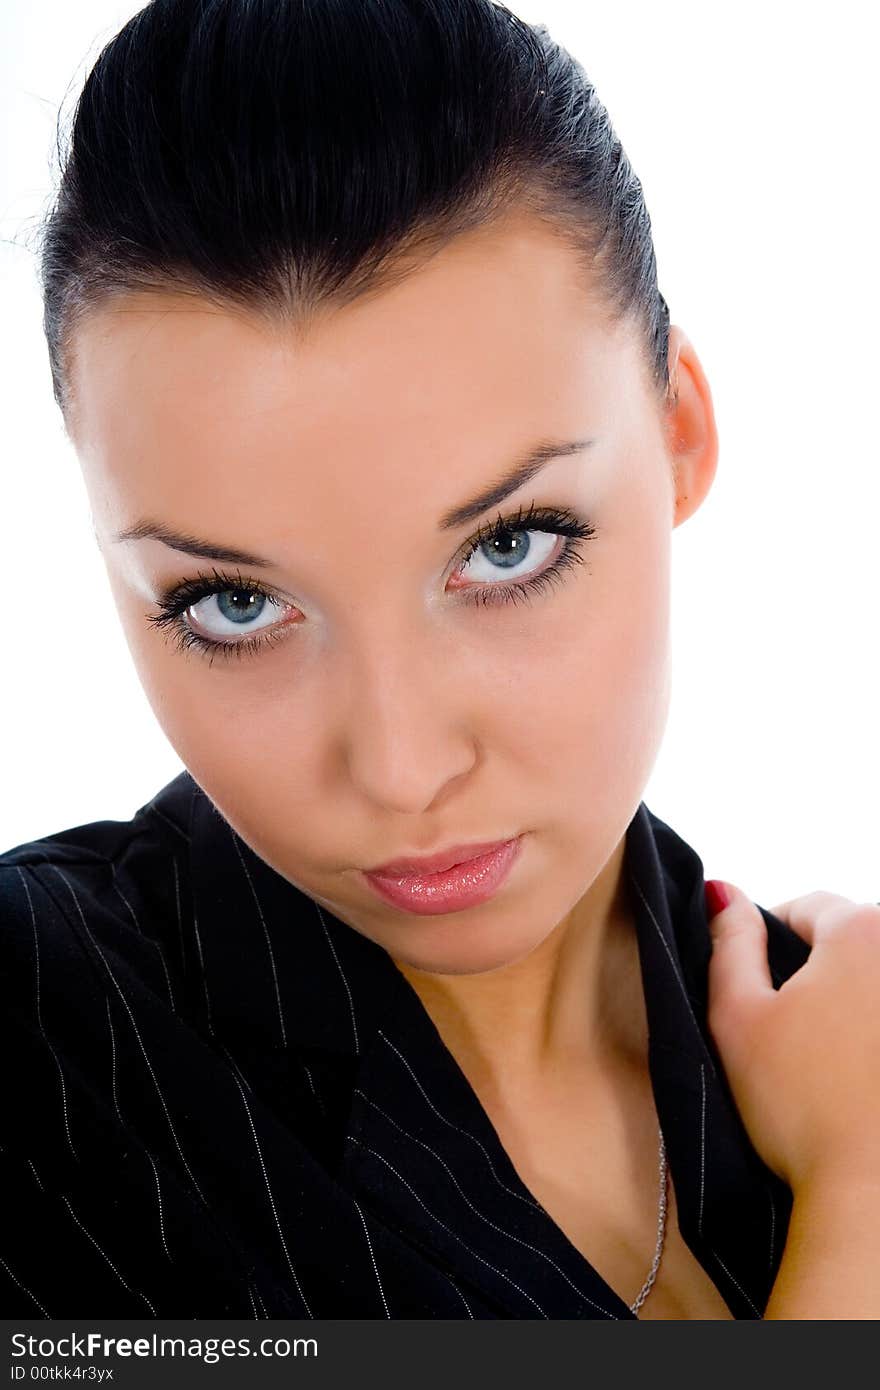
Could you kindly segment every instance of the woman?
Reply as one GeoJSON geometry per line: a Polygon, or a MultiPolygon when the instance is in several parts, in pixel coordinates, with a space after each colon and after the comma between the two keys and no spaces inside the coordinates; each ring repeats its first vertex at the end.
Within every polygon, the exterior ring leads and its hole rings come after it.
{"type": "Polygon", "coordinates": [[[3,1114],[6,1306],[29,1316],[735,1318],[875,1315],[865,1204],[876,1170],[878,1124],[863,1121],[879,1044],[872,1013],[880,910],[825,894],[764,913],[742,896],[721,911],[713,954],[699,856],[639,800],[662,738],[669,700],[669,533],[699,508],[715,477],[717,437],[709,389],[694,347],[666,313],[639,183],[582,68],[549,37],[488,0],[289,5],[153,0],[104,49],[84,86],[58,199],[43,232],[44,321],[56,398],[85,475],[97,538],[134,662],[157,718],[187,769],[132,817],[59,831],[0,855],[9,1097],[3,1114]],[[829,1028],[842,1012],[852,1023],[829,1054],[829,1028]]]}

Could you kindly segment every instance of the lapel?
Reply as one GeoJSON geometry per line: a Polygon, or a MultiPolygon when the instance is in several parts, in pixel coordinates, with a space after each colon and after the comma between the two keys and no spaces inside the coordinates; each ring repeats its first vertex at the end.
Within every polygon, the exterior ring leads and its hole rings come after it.
{"type": "MultiPolygon", "coordinates": [[[[705,905],[703,864],[694,850],[642,803],[628,831],[627,866],[637,906],[636,918],[649,1025],[649,1064],[679,1210],[679,1228],[688,1246],[710,1274],[736,1318],[761,1318],[781,1258],[792,1202],[790,1188],[766,1166],[753,1147],[733,1099],[718,1052],[706,1022],[708,969],[711,947],[705,905]]],[[[767,928],[770,971],[777,985],[804,962],[810,949],[780,920],[760,908],[767,928]]]]}
{"type": "MultiPolygon", "coordinates": [[[[205,1028],[234,1059],[277,1080],[278,1107],[304,1071],[317,1103],[313,1144],[329,1172],[361,1206],[455,1278],[495,1304],[501,1317],[634,1318],[627,1304],[611,1290],[529,1192],[510,1161],[488,1116],[414,990],[383,949],[337,918],[267,865],[237,835],[186,771],[149,803],[189,833],[194,959],[183,963],[201,978],[203,989],[194,1002],[205,1028]],[[340,1098],[332,1115],[319,1100],[321,1089],[340,1098]]],[[[649,1024],[649,1066],[684,1238],[738,1317],[759,1317],[775,1277],[790,1207],[790,1192],[758,1158],[741,1124],[705,1023],[705,985],[709,951],[701,862],[695,852],[641,802],[628,829],[625,865],[631,887],[649,1024]]],[[[289,1117],[299,1127],[302,1110],[289,1117]]]]}

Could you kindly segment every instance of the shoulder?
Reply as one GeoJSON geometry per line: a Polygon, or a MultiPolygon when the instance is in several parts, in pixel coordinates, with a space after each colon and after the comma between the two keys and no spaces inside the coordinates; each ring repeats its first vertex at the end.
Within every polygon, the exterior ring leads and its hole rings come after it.
{"type": "Polygon", "coordinates": [[[169,787],[138,809],[129,820],[98,820],[58,830],[0,851],[0,984],[4,1005],[19,1013],[30,999],[35,1010],[51,994],[83,1003],[96,992],[104,994],[108,971],[120,972],[159,992],[169,988],[169,975],[176,972],[173,924],[184,910],[188,886],[188,842],[185,789],[180,778],[170,785],[178,795],[168,797],[169,787]]]}
{"type": "MultiPolygon", "coordinates": [[[[703,863],[697,851],[670,826],[648,809],[647,814],[663,873],[669,898],[679,922],[685,921],[690,942],[699,941],[708,953],[710,939],[705,904],[705,880],[703,863]]],[[[777,988],[805,963],[810,953],[810,947],[790,926],[760,904],[756,903],[767,929],[767,957],[772,980],[777,988]]]]}

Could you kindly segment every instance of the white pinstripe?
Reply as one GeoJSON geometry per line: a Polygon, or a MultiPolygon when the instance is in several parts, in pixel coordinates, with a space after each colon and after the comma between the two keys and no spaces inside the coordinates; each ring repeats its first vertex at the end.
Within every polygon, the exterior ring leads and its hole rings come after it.
{"type": "Polygon", "coordinates": [[[147,1296],[140,1292],[131,1288],[119,1271],[116,1266],[97,1241],[86,1228],[74,1211],[66,1195],[61,1194],[63,1200],[67,1206],[74,1221],[102,1256],[127,1291],[139,1297],[146,1303],[154,1317],[158,1316],[154,1306],[147,1296]]]}
{"type": "Polygon", "coordinates": [[[346,977],[334,946],[319,904],[313,899],[326,939],[343,982],[347,994],[354,1038],[355,1050],[356,1054],[360,1055],[360,1049],[352,994],[346,977]]]}
{"type": "Polygon", "coordinates": [[[295,1282],[296,1288],[305,1308],[308,1318],[313,1316],[299,1282],[298,1276],[291,1260],[287,1245],[281,1225],[256,1130],[244,1090],[233,1071],[233,1078],[238,1086],[248,1119],[276,1226],[289,1270],[295,1282]]]}
{"type": "Polygon", "coordinates": [[[386,1319],[391,1317],[378,1269],[372,1244],[370,1240],[367,1224],[360,1206],[356,1200],[351,1198],[361,1220],[368,1246],[373,1267],[379,1291],[385,1311],[386,1319]]]}
{"type": "Polygon", "coordinates": [[[215,1035],[215,1040],[217,1044],[223,1052],[227,1060],[247,1089],[251,1092],[252,1088],[247,1078],[244,1075],[234,1058],[220,1037],[215,1035]]]}
{"type": "MultiPolygon", "coordinates": [[[[638,893],[663,945],[691,1017],[701,1037],[702,1033],[696,1020],[686,988],[671,950],[652,909],[639,883],[634,874],[630,874],[630,880],[638,893]]],[[[701,1127],[701,1181],[699,1233],[702,1237],[703,1187],[703,1177],[705,1170],[705,1063],[701,1061],[701,1080],[703,1084],[703,1107],[701,1127]]],[[[713,1248],[708,1249],[729,1279],[739,1291],[754,1312],[760,1316],[759,1311],[713,1248]]],[[[716,1072],[710,1056],[709,1063],[713,1076],[716,1072]]]]}
{"type": "Polygon", "coordinates": [[[160,943],[143,932],[138,919],[129,901],[116,882],[116,865],[114,861],[109,860],[113,879],[113,887],[129,911],[135,926],[140,935],[150,942],[158,952],[165,976],[171,1006],[172,1010],[176,1012],[174,997],[170,976],[164,954],[160,943]]]}
{"type": "Polygon", "coordinates": [[[198,928],[197,916],[194,911],[193,918],[193,928],[197,946],[201,976],[206,1007],[209,1032],[214,1035],[214,1030],[211,1006],[207,983],[201,940],[198,928]]]}
{"type": "Polygon", "coordinates": [[[190,1180],[204,1205],[209,1206],[192,1172],[180,1145],[167,1103],[144,1045],[133,1014],[126,998],[99,944],[88,926],[76,893],[69,881],[55,863],[50,862],[49,867],[53,868],[65,884],[74,901],[84,929],[94,948],[100,956],[108,975],[114,986],[125,1008],[163,1108],[178,1154],[190,1180]]]}
{"type": "Polygon", "coordinates": [[[160,1184],[159,1177],[155,1162],[149,1149],[144,1149],[152,1165],[156,1184],[158,1205],[159,1222],[161,1238],[165,1253],[169,1260],[173,1262],[168,1247],[165,1234],[162,1203],[160,1184]]]}
{"type": "Polygon", "coordinates": [[[257,908],[262,926],[270,961],[271,967],[283,1046],[287,1047],[287,1038],[281,998],[275,960],[267,925],[260,901],[255,889],[239,844],[239,838],[232,827],[228,826],[237,854],[257,908]]]}
{"type": "Polygon", "coordinates": [[[731,1273],[716,1252],[710,1249],[710,1252],[724,1271],[727,1277],[740,1292],[752,1310],[760,1317],[760,1312],[752,1300],[744,1291],[739,1283],[731,1273]]]}
{"type": "Polygon", "coordinates": [[[118,1099],[117,1088],[115,1033],[113,1028],[109,997],[105,993],[105,1003],[111,1042],[111,1091],[117,1116],[120,1122],[124,1124],[121,1113],[118,1099]]]}
{"type": "Polygon", "coordinates": [[[315,1086],[311,1072],[304,1060],[302,1063],[303,1069],[306,1075],[313,1095],[321,1114],[326,1117],[326,1108],[323,1100],[315,1086]]]}
{"type": "Polygon", "coordinates": [[[180,948],[181,969],[185,971],[186,957],[180,897],[180,889],[178,867],[176,859],[172,859],[172,865],[174,877],[175,898],[178,932],[178,937],[180,948]]]}
{"type": "MultiPolygon", "coordinates": [[[[117,1085],[115,1034],[113,1027],[110,1007],[109,996],[105,995],[105,999],[111,1042],[111,1088],[115,1108],[118,1119],[123,1128],[128,1129],[122,1115],[118,1100],[117,1085]]],[[[152,1165],[157,1189],[159,1224],[162,1242],[167,1258],[171,1259],[165,1236],[160,1183],[157,1168],[152,1154],[144,1143],[143,1147],[152,1165]]]]}
{"type": "Polygon", "coordinates": [[[70,1131],[64,1075],[60,1061],[53,1045],[49,1039],[42,1020],[40,991],[40,965],[37,920],[26,875],[20,865],[16,865],[26,893],[31,917],[34,942],[35,963],[36,1013],[40,1032],[54,1060],[58,1071],[61,1089],[64,1126],[68,1144],[75,1159],[79,1162],[79,1155],[73,1143],[70,1131]]]}
{"type": "Polygon", "coordinates": [[[574,1292],[587,1303],[610,1318],[615,1316],[583,1293],[560,1266],[544,1251],[501,1227],[475,1207],[461,1187],[450,1167],[440,1155],[426,1143],[409,1132],[358,1087],[354,1090],[359,1094],[403,1134],[429,1152],[444,1168],[466,1203],[477,1216],[500,1234],[522,1246],[544,1259],[565,1281],[574,1292]]]}
{"type": "Polygon", "coordinates": [[[488,1152],[479,1139],[450,1120],[440,1112],[431,1100],[419,1079],[406,1059],[395,1044],[379,1028],[378,1035],[395,1053],[406,1068],[425,1100],[437,1117],[451,1128],[476,1144],[484,1156],[491,1172],[497,1183],[512,1196],[537,1211],[543,1213],[544,1209],[532,1198],[527,1197],[511,1188],[500,1179],[495,1170],[488,1152]]]}
{"type": "Polygon", "coordinates": [[[0,1256],[0,1262],[12,1281],[25,1293],[31,1298],[45,1318],[49,1319],[50,1315],[29,1288],[22,1283],[16,1276],[6,1262],[0,1256]]]}
{"type": "Polygon", "coordinates": [[[190,837],[179,825],[159,810],[155,804],[150,803],[145,809],[154,815],[177,834],[188,844],[190,843],[190,837]]]}
{"type": "MultiPolygon", "coordinates": [[[[673,954],[648,900],[634,874],[630,874],[630,880],[638,893],[668,957],[689,1013],[700,1037],[702,1038],[702,1032],[696,1019],[686,987],[673,954]]],[[[710,1065],[714,1074],[714,1066],[710,1059],[710,1065]]]]}
{"type": "Polygon", "coordinates": [[[474,1315],[463,1294],[454,1281],[449,1275],[444,1275],[447,1281],[453,1289],[464,1305],[470,1319],[474,1320],[474,1315]]]}
{"type": "Polygon", "coordinates": [[[372,1154],[387,1166],[410,1192],[433,1220],[456,1239],[478,1260],[499,1275],[514,1288],[536,1308],[543,1318],[549,1317],[534,1299],[503,1271],[499,1269],[470,1247],[456,1231],[449,1227],[436,1216],[401,1174],[379,1153],[349,1133],[347,1138],[372,1154]]]}

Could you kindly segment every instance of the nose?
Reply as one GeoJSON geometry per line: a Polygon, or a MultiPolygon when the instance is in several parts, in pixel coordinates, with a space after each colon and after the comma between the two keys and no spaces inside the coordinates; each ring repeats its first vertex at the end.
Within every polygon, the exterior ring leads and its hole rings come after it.
{"type": "Polygon", "coordinates": [[[345,754],[350,778],[362,796],[382,811],[414,815],[425,813],[440,798],[451,783],[471,772],[479,756],[468,711],[468,680],[455,665],[453,653],[421,640],[376,643],[374,638],[369,654],[353,668],[344,733],[345,754]]]}

